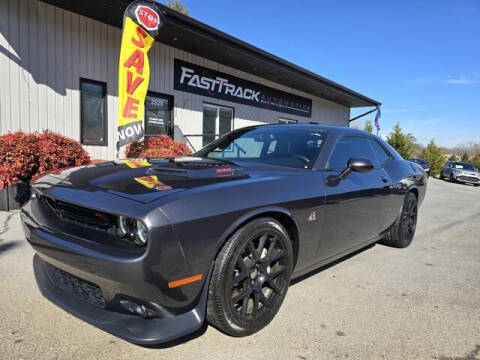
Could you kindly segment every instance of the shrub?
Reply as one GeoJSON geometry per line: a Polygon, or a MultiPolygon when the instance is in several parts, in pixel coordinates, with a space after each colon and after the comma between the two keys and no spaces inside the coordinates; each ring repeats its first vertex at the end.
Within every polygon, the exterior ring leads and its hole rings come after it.
{"type": "Polygon", "coordinates": [[[38,149],[37,144],[38,138],[38,134],[27,134],[23,132],[18,132],[14,133],[9,133],[0,137],[0,188],[9,187],[18,182],[29,182],[33,175],[38,171],[39,163],[38,149]]]}
{"type": "Polygon", "coordinates": [[[18,182],[30,182],[31,180],[45,174],[50,171],[54,171],[65,167],[82,165],[89,163],[89,156],[79,143],[61,135],[46,131],[40,134],[36,133],[28,134],[20,132],[6,134],[0,137],[0,188],[9,187],[18,182]]]}
{"type": "Polygon", "coordinates": [[[38,145],[39,155],[39,167],[38,174],[41,175],[51,171],[55,171],[62,168],[81,165],[88,164],[90,160],[88,153],[83,148],[81,144],[74,140],[53,132],[45,131],[39,135],[38,145]]]}
{"type": "Polygon", "coordinates": [[[128,145],[125,152],[125,156],[128,158],[171,158],[191,154],[191,152],[187,145],[174,141],[169,136],[161,136],[149,137],[141,141],[135,141],[128,145]]]}

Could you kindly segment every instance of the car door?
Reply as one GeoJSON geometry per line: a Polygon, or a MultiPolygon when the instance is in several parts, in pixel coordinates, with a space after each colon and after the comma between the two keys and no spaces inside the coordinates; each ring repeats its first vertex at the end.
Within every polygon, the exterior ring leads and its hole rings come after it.
{"type": "Polygon", "coordinates": [[[342,180],[331,182],[326,181],[326,203],[323,228],[321,232],[320,247],[318,256],[322,258],[334,255],[360,244],[379,235],[388,226],[390,211],[386,211],[390,197],[391,179],[377,158],[368,137],[356,136],[345,136],[336,143],[324,170],[325,178],[338,175],[341,171],[345,169],[350,158],[361,158],[369,160],[376,166],[372,171],[364,173],[352,172],[342,180]]]}

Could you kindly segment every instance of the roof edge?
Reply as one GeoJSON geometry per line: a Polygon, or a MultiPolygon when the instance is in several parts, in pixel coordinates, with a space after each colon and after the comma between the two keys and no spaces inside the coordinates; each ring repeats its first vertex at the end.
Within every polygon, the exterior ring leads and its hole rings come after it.
{"type": "MultiPolygon", "coordinates": [[[[173,22],[179,25],[185,24],[199,28],[201,30],[225,41],[233,44],[256,55],[264,58],[281,66],[294,71],[310,79],[320,82],[358,99],[366,103],[366,106],[380,106],[382,103],[326,78],[291,62],[259,48],[224,32],[198,20],[167,7],[159,2],[158,4],[166,14],[166,22],[173,22]]],[[[252,75],[258,76],[258,74],[252,73],[252,75]]]]}

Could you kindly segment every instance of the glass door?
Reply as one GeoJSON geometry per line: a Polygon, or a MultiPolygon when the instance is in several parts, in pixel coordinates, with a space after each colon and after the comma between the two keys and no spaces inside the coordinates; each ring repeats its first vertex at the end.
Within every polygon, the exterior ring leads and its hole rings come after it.
{"type": "Polygon", "coordinates": [[[148,91],[145,101],[145,137],[163,135],[173,136],[173,120],[172,116],[173,102],[173,96],[148,91]]]}

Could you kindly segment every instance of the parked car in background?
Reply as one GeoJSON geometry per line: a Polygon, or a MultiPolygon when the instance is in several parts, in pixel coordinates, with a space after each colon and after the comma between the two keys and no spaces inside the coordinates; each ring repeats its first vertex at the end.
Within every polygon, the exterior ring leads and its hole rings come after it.
{"type": "Polygon", "coordinates": [[[447,179],[453,182],[457,182],[473,184],[475,186],[480,186],[480,175],[479,170],[475,168],[473,164],[466,162],[447,161],[440,173],[440,179],[447,179]]]}
{"type": "Polygon", "coordinates": [[[413,158],[409,160],[409,161],[413,162],[421,166],[427,174],[428,177],[430,174],[430,167],[428,163],[425,159],[417,158],[413,158]]]}
{"type": "Polygon", "coordinates": [[[119,160],[76,168],[41,178],[33,185],[33,197],[22,210],[22,220],[26,237],[35,250],[34,270],[38,285],[43,295],[69,312],[107,331],[134,343],[143,344],[165,343],[196,331],[206,320],[225,333],[235,336],[246,336],[259,331],[273,319],[282,304],[291,280],[376,242],[402,248],[410,244],[415,234],[418,210],[425,196],[427,176],[419,167],[405,160],[390,146],[374,135],[355,129],[306,124],[254,126],[238,129],[212,142],[192,156],[172,159],[119,160]]]}

